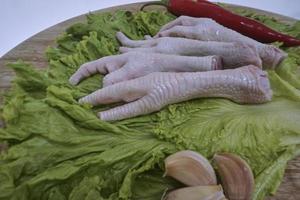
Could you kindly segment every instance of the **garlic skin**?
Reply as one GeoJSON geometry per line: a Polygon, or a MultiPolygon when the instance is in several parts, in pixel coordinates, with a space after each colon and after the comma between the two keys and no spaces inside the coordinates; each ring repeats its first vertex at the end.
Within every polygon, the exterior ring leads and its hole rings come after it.
{"type": "Polygon", "coordinates": [[[213,161],[217,168],[226,197],[232,200],[251,200],[252,195],[254,190],[255,183],[254,182],[254,177],[251,169],[247,162],[238,156],[234,154],[228,153],[223,153],[214,155],[213,161]]]}
{"type": "Polygon", "coordinates": [[[213,168],[207,159],[198,153],[190,150],[184,150],[186,151],[181,151],[171,155],[165,159],[165,176],[169,176],[183,183],[188,186],[196,186],[213,185],[217,185],[217,180],[216,175],[213,168]]]}
{"type": "Polygon", "coordinates": [[[163,199],[164,200],[226,200],[226,199],[223,193],[222,187],[219,185],[215,185],[213,186],[199,186],[187,187],[179,189],[172,191],[166,195],[163,199]]]}

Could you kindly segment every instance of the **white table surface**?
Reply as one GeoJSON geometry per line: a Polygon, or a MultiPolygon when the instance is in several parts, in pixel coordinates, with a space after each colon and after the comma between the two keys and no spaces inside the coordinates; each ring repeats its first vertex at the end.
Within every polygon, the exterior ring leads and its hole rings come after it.
{"type": "MultiPolygon", "coordinates": [[[[113,6],[131,3],[151,1],[153,0],[0,0],[0,57],[2,56],[11,49],[23,41],[35,34],[53,25],[79,15],[92,11],[113,6]]],[[[231,3],[241,5],[257,8],[278,13],[295,18],[300,19],[300,0],[218,0],[221,2],[231,3]]]]}

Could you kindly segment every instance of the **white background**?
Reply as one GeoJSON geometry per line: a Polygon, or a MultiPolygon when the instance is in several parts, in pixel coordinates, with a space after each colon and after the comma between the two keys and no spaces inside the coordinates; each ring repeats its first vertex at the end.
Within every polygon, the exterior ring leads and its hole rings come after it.
{"type": "MultiPolygon", "coordinates": [[[[144,2],[152,0],[71,0],[0,0],[0,57],[24,40],[41,31],[51,26],[68,19],[91,11],[118,5],[144,1],[144,2]]],[[[278,13],[300,19],[300,0],[220,0],[221,2],[225,2],[253,7],[278,13]]]]}

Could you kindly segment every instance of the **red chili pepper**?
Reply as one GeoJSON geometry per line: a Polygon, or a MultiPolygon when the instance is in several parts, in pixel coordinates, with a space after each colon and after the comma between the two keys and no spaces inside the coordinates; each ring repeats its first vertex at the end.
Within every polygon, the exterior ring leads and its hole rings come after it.
{"type": "Polygon", "coordinates": [[[290,47],[291,46],[296,46],[300,45],[300,40],[288,35],[280,33],[252,19],[235,14],[225,9],[220,6],[205,0],[168,0],[161,2],[152,2],[144,5],[141,10],[146,6],[153,5],[162,5],[167,7],[169,12],[177,16],[184,15],[194,17],[200,17],[211,18],[220,24],[224,26],[234,30],[244,35],[254,39],[260,42],[266,43],[270,43],[278,41],[283,42],[284,46],[290,47]]]}

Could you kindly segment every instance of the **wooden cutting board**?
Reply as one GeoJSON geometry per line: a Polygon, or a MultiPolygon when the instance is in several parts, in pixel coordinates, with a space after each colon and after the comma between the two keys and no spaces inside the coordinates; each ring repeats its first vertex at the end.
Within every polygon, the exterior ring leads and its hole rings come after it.
{"type": "MultiPolygon", "coordinates": [[[[10,82],[14,76],[14,72],[10,69],[5,66],[6,63],[16,61],[19,59],[31,63],[38,68],[43,68],[47,67],[47,62],[44,55],[45,50],[48,46],[55,45],[55,39],[59,34],[63,33],[66,28],[74,23],[81,22],[85,22],[85,15],[81,15],[58,24],[47,29],[33,36],[20,44],[3,56],[0,60],[0,105],[2,105],[3,97],[3,92],[7,91],[10,87],[10,82]]],[[[284,178],[275,196],[267,198],[269,200],[300,200],[300,156],[289,162],[286,169],[284,178]]],[[[234,5],[227,5],[231,8],[238,7],[253,10],[258,13],[267,15],[272,16],[282,21],[290,23],[294,23],[295,19],[272,13],[261,10],[245,7],[234,5]]],[[[113,12],[120,9],[132,11],[134,12],[139,10],[143,3],[135,3],[137,4],[132,4],[109,8],[97,11],[94,13],[107,12],[113,12]]],[[[153,6],[147,9],[163,9],[160,7],[153,6]]],[[[0,128],[3,124],[0,119],[0,128]]]]}

